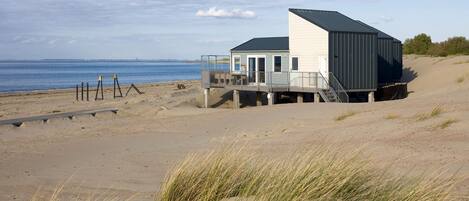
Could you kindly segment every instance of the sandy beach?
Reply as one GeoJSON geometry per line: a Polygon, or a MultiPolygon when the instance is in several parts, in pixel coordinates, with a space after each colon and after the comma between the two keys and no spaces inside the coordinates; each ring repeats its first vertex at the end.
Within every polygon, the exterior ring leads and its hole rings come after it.
{"type": "Polygon", "coordinates": [[[76,102],[74,89],[11,94],[0,94],[0,120],[38,115],[108,107],[119,108],[118,114],[104,113],[93,116],[80,116],[74,119],[52,119],[49,123],[35,122],[27,123],[21,127],[0,126],[0,200],[29,200],[38,189],[47,194],[63,182],[67,182],[64,192],[72,194],[80,192],[114,193],[125,196],[137,194],[135,200],[152,200],[169,168],[190,153],[213,148],[224,143],[241,142],[267,153],[275,154],[301,147],[313,146],[327,143],[340,145],[345,149],[355,149],[361,146],[377,167],[393,164],[392,170],[395,174],[414,172],[445,170],[448,175],[456,173],[459,180],[455,189],[456,193],[469,193],[469,81],[469,56],[440,58],[405,56],[404,61],[404,81],[408,81],[409,98],[401,100],[370,103],[338,104],[315,103],[293,104],[282,104],[271,106],[247,107],[237,110],[231,109],[230,96],[219,90],[212,91],[210,102],[218,107],[207,109],[201,108],[202,92],[199,81],[185,81],[156,84],[137,85],[145,94],[130,93],[128,97],[113,99],[111,88],[105,90],[105,101],[76,102]],[[441,108],[441,114],[433,117],[421,118],[437,107],[441,108]],[[352,116],[340,121],[335,118],[347,112],[353,112],[352,116]],[[181,82],[188,88],[180,90],[176,88],[181,82]]]}

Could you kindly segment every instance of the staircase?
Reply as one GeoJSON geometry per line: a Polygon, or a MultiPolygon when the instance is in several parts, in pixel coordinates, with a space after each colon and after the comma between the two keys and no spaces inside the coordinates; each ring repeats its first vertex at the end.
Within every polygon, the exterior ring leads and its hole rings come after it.
{"type": "Polygon", "coordinates": [[[330,89],[324,89],[319,92],[322,98],[325,102],[340,102],[340,100],[337,95],[332,88],[328,88],[330,89]]]}
{"type": "Polygon", "coordinates": [[[328,87],[329,88],[320,90],[319,93],[323,100],[326,102],[346,103],[349,102],[349,98],[347,93],[343,87],[337,79],[332,73],[329,73],[329,80],[325,78],[321,73],[320,76],[325,83],[326,83],[328,87]]]}

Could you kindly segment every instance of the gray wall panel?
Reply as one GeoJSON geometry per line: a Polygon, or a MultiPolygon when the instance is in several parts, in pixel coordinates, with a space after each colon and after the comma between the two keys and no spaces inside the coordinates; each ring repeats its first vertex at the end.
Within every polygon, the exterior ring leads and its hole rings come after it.
{"type": "Polygon", "coordinates": [[[346,90],[355,91],[373,91],[377,89],[378,73],[377,68],[378,64],[377,47],[377,34],[352,33],[342,32],[330,32],[329,51],[329,71],[333,73],[342,84],[346,90]]]}

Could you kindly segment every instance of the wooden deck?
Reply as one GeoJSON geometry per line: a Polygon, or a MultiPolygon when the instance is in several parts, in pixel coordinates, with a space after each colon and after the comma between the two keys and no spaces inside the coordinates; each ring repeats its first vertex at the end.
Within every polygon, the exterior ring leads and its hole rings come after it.
{"type": "Polygon", "coordinates": [[[98,113],[109,112],[111,112],[115,114],[118,112],[118,108],[100,108],[102,109],[85,110],[70,112],[59,113],[44,115],[34,116],[22,118],[10,119],[4,120],[0,120],[0,126],[3,125],[12,125],[18,127],[22,126],[25,122],[39,121],[46,122],[50,120],[50,119],[63,118],[67,118],[72,119],[77,116],[89,115],[94,116],[98,113]]]}

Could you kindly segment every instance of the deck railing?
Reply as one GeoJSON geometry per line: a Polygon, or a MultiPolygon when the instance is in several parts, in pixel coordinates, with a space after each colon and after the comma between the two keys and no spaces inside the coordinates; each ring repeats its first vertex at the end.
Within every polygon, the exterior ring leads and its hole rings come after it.
{"type": "Polygon", "coordinates": [[[231,72],[228,70],[202,70],[202,77],[204,88],[212,87],[217,88],[217,87],[221,88],[231,86],[248,86],[268,89],[270,91],[276,91],[280,90],[285,91],[315,91],[330,88],[324,77],[317,72],[277,72],[243,71],[231,72]]]}
{"type": "Polygon", "coordinates": [[[324,75],[319,72],[275,72],[253,71],[240,70],[238,71],[232,71],[230,65],[230,57],[225,55],[206,55],[201,57],[201,62],[202,88],[230,88],[260,91],[279,92],[322,92],[327,91],[337,102],[348,102],[349,100],[348,94],[338,79],[331,73],[329,73],[324,75]]]}

